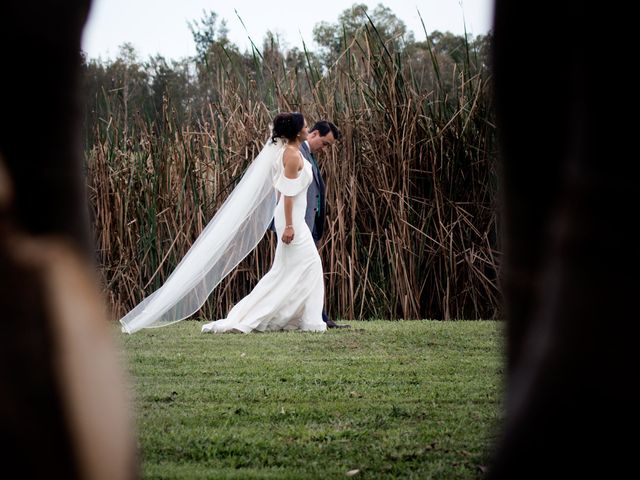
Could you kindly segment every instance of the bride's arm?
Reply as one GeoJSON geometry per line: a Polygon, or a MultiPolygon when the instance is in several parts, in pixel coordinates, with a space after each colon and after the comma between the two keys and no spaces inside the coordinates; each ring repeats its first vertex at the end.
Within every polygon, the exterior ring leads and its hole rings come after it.
{"type": "MultiPolygon", "coordinates": [[[[289,244],[293,240],[295,232],[294,232],[292,216],[293,204],[293,197],[285,195],[284,202],[285,228],[283,234],[282,239],[285,244],[289,244]]],[[[283,157],[285,178],[293,179],[297,179],[300,161],[300,157],[298,153],[294,152],[287,148],[284,153],[283,157]]]]}

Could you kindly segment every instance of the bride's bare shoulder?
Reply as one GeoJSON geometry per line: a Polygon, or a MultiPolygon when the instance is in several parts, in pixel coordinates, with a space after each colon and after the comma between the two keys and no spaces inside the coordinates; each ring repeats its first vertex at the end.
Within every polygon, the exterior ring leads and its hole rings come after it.
{"type": "Polygon", "coordinates": [[[298,170],[302,167],[302,157],[298,148],[291,146],[287,146],[284,150],[283,159],[283,163],[286,168],[289,165],[296,166],[298,170]]]}

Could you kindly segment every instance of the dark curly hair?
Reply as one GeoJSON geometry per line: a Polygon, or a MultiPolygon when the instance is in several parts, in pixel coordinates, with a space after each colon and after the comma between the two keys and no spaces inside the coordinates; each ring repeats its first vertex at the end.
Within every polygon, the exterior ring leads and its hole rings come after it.
{"type": "Polygon", "coordinates": [[[298,134],[303,128],[305,123],[304,116],[299,112],[284,112],[276,115],[273,121],[272,141],[275,142],[277,138],[281,138],[289,140],[294,140],[298,134]]]}

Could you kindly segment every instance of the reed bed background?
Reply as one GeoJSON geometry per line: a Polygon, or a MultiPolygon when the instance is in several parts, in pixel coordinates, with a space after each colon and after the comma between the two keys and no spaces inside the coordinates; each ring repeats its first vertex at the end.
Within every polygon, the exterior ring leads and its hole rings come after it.
{"type": "MultiPolygon", "coordinates": [[[[325,272],[326,305],[331,317],[345,319],[493,319],[501,316],[499,289],[500,257],[496,170],[496,134],[491,106],[491,81],[485,59],[463,38],[462,49],[443,51],[425,31],[425,42],[407,42],[387,34],[365,13],[366,19],[350,37],[344,31],[338,48],[324,56],[308,51],[284,51],[273,37],[243,56],[220,35],[199,40],[199,58],[168,66],[161,58],[152,59],[143,70],[130,52],[110,65],[87,63],[88,100],[86,157],[91,209],[104,288],[116,319],[161,285],[220,206],[267,139],[270,120],[280,110],[301,110],[311,126],[317,119],[329,119],[338,125],[344,137],[332,150],[318,157],[327,188],[327,223],[320,250],[325,272]],[[140,102],[141,91],[150,101],[140,102]],[[151,67],[156,75],[145,76],[151,67]]],[[[269,231],[258,247],[218,286],[197,316],[222,319],[231,306],[246,294],[271,265],[276,239],[269,231]]]]}

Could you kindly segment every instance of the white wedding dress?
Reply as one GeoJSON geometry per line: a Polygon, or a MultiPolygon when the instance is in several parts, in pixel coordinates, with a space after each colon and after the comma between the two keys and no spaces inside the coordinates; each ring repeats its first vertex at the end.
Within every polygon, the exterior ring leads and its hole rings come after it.
{"type": "Polygon", "coordinates": [[[229,332],[242,333],[284,330],[323,331],[327,329],[322,317],[324,294],[323,274],[321,260],[305,218],[307,202],[307,190],[313,179],[312,165],[303,158],[303,168],[296,179],[290,179],[285,176],[282,155],[285,149],[281,149],[275,165],[274,186],[279,194],[279,200],[276,205],[274,221],[278,240],[273,264],[270,270],[258,283],[251,292],[233,307],[226,318],[205,324],[202,328],[202,332],[215,333],[229,332]],[[288,244],[283,243],[281,238],[285,227],[284,200],[285,195],[293,198],[292,218],[294,231],[294,240],[288,244]]]}

